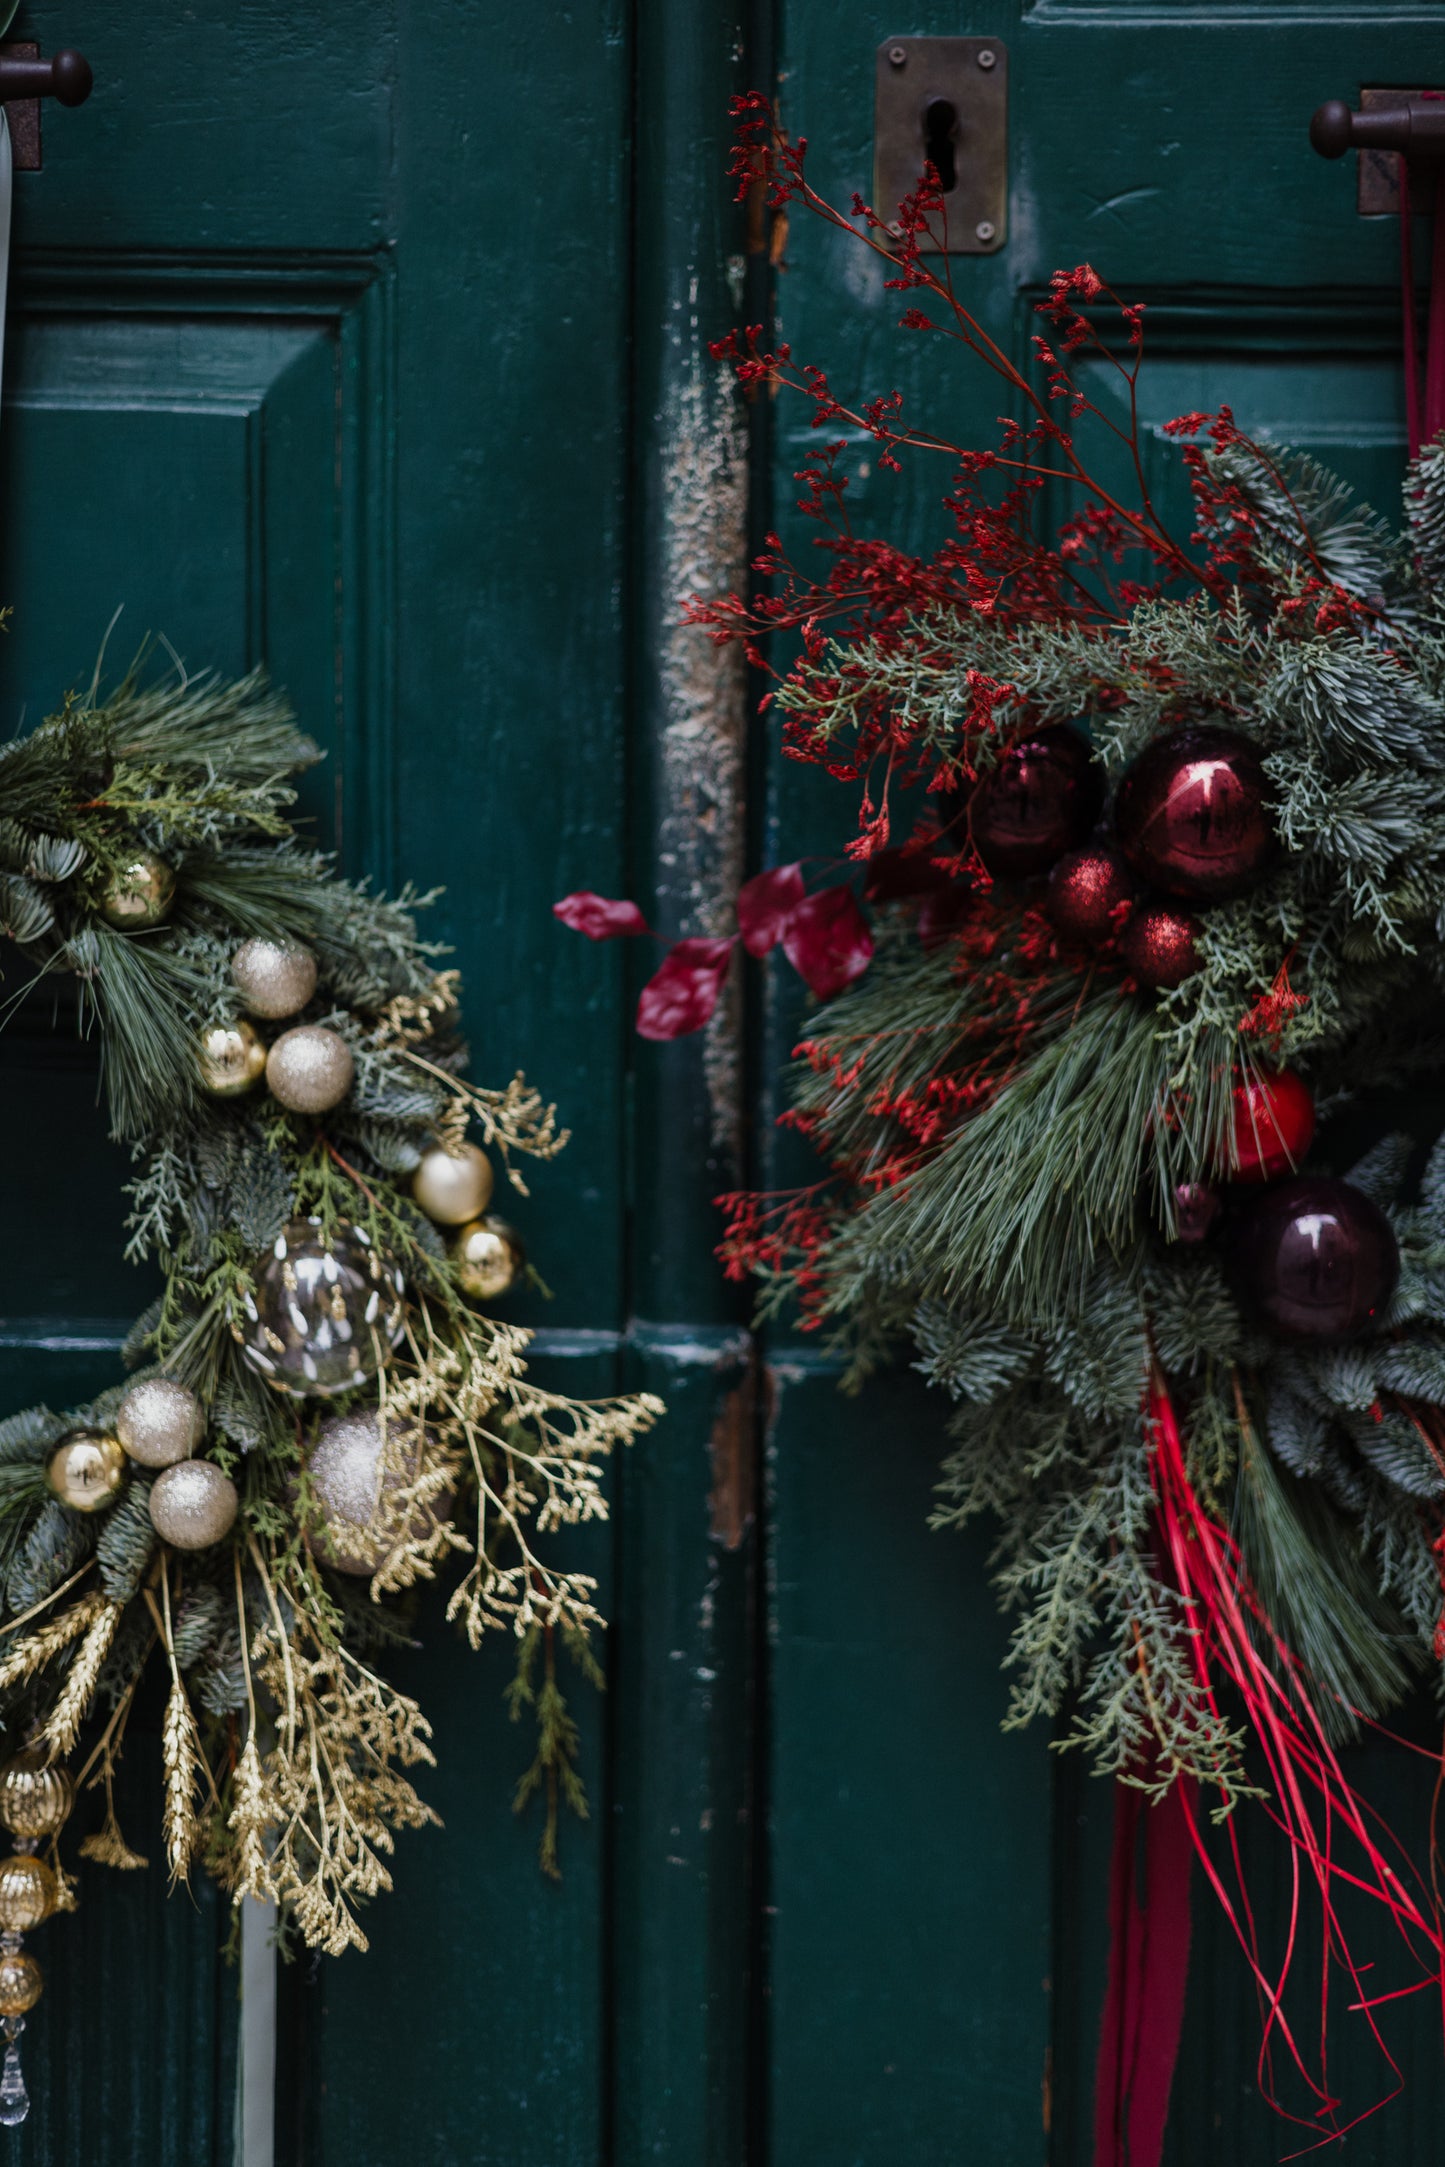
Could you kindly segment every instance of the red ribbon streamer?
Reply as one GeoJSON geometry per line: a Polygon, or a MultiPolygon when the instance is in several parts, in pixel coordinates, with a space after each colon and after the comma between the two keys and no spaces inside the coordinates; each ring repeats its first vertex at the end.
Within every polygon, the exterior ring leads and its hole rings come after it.
{"type": "Polygon", "coordinates": [[[1094,2167],[1159,2167],[1183,2020],[1190,1945],[1190,1881],[1193,1858],[1193,1787],[1184,1779],[1154,1806],[1138,1788],[1117,1784],[1109,1911],[1111,1928],[1109,1973],[1096,2070],[1094,2167]]]}

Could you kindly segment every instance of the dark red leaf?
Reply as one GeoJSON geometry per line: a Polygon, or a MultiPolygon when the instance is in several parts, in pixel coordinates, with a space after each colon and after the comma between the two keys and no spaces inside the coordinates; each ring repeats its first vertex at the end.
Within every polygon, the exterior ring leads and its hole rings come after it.
{"type": "Polygon", "coordinates": [[[670,1040],[702,1028],[713,1014],[736,942],[732,939],[691,938],[677,941],[639,996],[635,1026],[640,1036],[653,1040],[670,1040]]]}
{"type": "Polygon", "coordinates": [[[927,851],[898,849],[877,853],[868,862],[863,894],[871,901],[885,902],[909,899],[930,894],[949,885],[948,875],[937,866],[927,851]]]}
{"type": "Polygon", "coordinates": [[[836,995],[866,970],[875,948],[868,925],[850,887],[840,886],[809,895],[793,910],[782,938],[783,951],[815,995],[825,1000],[836,995]]]}
{"type": "Polygon", "coordinates": [[[757,958],[763,957],[782,939],[787,921],[804,896],[804,879],[801,866],[795,863],[762,872],[748,881],[738,893],[736,905],[737,920],[743,943],[749,954],[757,958]]]}
{"type": "Polygon", "coordinates": [[[610,899],[589,891],[577,891],[552,904],[553,915],[570,928],[594,940],[602,940],[624,935],[646,934],[651,931],[637,904],[623,899],[610,899]]]}

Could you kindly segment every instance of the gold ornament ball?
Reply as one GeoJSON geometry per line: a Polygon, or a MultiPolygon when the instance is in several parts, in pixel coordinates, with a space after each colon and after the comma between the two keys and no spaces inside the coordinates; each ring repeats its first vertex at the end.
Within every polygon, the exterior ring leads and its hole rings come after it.
{"type": "Polygon", "coordinates": [[[413,1177],[413,1196],[428,1218],[443,1225],[460,1226],[479,1218],[485,1211],[493,1190],[493,1168],[485,1153],[474,1144],[464,1143],[454,1150],[439,1146],[425,1151],[413,1177]]]}
{"type": "Polygon", "coordinates": [[[149,852],[139,851],[109,876],[102,894],[101,913],[108,924],[122,931],[145,931],[164,923],[169,915],[175,892],[175,874],[166,863],[149,852]]]}
{"type": "Polygon", "coordinates": [[[75,1783],[66,1765],[50,1761],[42,1747],[26,1747],[0,1768],[0,1821],[14,1837],[36,1839],[53,1835],[62,1827],[74,1804],[75,1783]]]}
{"type": "Polygon", "coordinates": [[[489,1214],[462,1228],[451,1251],[463,1291],[475,1300],[496,1300],[510,1291],[525,1266],[525,1253],[518,1233],[498,1215],[489,1214]]]}
{"type": "Polygon", "coordinates": [[[300,943],[285,943],[257,937],[246,940],[233,956],[231,966],[232,978],[249,1013],[269,1020],[294,1015],[308,1004],[316,989],[318,970],[316,956],[300,943]]]}
{"type": "Polygon", "coordinates": [[[317,1115],[333,1108],[343,1100],[352,1086],[354,1067],[352,1052],[340,1035],[325,1026],[305,1025],[286,1030],[272,1045],[266,1064],[267,1084],[273,1096],[290,1111],[317,1115]]]}
{"type": "Polygon", "coordinates": [[[77,1431],[60,1441],[47,1465],[47,1481],[57,1497],[71,1509],[86,1513],[98,1511],[111,1504],[125,1477],[126,1457],[116,1437],[96,1431],[77,1431]]]}
{"type": "Polygon", "coordinates": [[[232,1481],[212,1461],[183,1460],[161,1472],[152,1486],[149,1503],[151,1521],[163,1540],[178,1550],[207,1549],[223,1539],[234,1523],[238,1509],[238,1494],[232,1481]]]}
{"type": "Polygon", "coordinates": [[[43,1974],[37,1961],[27,1952],[16,1950],[0,1954],[0,2017],[11,2018],[22,2016],[35,2006],[43,1991],[43,1974]]]}
{"type": "Polygon", "coordinates": [[[143,1466],[164,1468],[192,1455],[205,1432],[205,1413],[197,1396],[181,1384],[166,1378],[151,1378],[132,1387],[121,1404],[115,1420],[115,1436],[129,1458],[143,1466]]]}
{"type": "Polygon", "coordinates": [[[57,1907],[59,1892],[54,1872],[46,1862],[32,1853],[20,1851],[0,1861],[0,1931],[24,1934],[41,1924],[57,1907]]]}
{"type": "Polygon", "coordinates": [[[377,1409],[333,1417],[322,1424],[306,1462],[313,1497],[321,1512],[322,1524],[309,1538],[317,1555],[341,1572],[371,1576],[403,1534],[415,1540],[424,1539],[450,1507],[450,1495],[414,1509],[404,1530],[389,1505],[391,1495],[416,1480],[423,1459],[424,1435],[415,1425],[383,1421],[377,1409]]]}
{"type": "Polygon", "coordinates": [[[198,1040],[197,1057],[201,1086],[210,1096],[225,1098],[239,1096],[253,1088],[267,1069],[267,1049],[254,1028],[246,1019],[241,1018],[232,1023],[215,1025],[203,1030],[198,1040]]]}

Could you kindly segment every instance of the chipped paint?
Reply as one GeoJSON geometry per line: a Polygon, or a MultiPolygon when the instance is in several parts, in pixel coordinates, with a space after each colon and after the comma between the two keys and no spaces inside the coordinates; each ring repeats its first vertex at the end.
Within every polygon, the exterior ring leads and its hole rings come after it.
{"type": "MultiPolygon", "coordinates": [[[[744,657],[736,647],[719,648],[699,629],[682,622],[684,606],[693,595],[715,597],[742,585],[746,575],[748,471],[746,430],[736,390],[705,352],[695,275],[690,284],[684,337],[687,362],[669,392],[662,413],[662,583],[659,671],[663,708],[659,858],[680,925],[686,932],[719,935],[734,931],[733,900],[744,876],[744,772],[746,741],[746,681],[744,657]]],[[[740,974],[736,964],[704,1041],[704,1062],[713,1145],[738,1162],[741,1142],[740,974]]]]}
{"type": "Polygon", "coordinates": [[[710,1432],[709,1445],[712,1473],[712,1485],[709,1498],[709,1533],[729,1550],[738,1550],[752,1521],[754,1508],[756,1366],[753,1362],[721,1401],[710,1432]]]}

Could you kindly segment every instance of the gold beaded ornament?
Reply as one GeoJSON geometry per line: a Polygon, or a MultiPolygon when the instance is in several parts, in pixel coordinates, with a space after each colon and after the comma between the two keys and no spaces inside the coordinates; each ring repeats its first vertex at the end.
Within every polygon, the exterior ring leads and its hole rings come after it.
{"type": "Polygon", "coordinates": [[[211,1097],[228,1098],[243,1095],[257,1084],[266,1071],[267,1049],[252,1024],[243,1017],[232,1023],[216,1025],[202,1031],[197,1044],[197,1065],[202,1089],[211,1097]]]}
{"type": "Polygon", "coordinates": [[[139,851],[110,875],[101,894],[100,913],[108,924],[123,932],[148,931],[164,923],[169,916],[175,893],[175,875],[170,866],[150,852],[139,851]]]}
{"type": "Polygon", "coordinates": [[[0,1863],[0,2031],[6,2044],[0,2069],[0,2126],[15,2126],[24,2121],[30,2107],[17,2045],[28,2013],[40,1998],[44,1983],[40,1965],[22,1946],[22,1937],[52,1915],[61,1901],[56,1872],[36,1853],[39,1842],[56,1838],[74,1803],[74,1782],[67,1768],[51,1763],[42,1749],[28,1746],[0,1767],[0,1820],[16,1842],[12,1856],[0,1863]]]}
{"type": "Polygon", "coordinates": [[[451,1250],[459,1282],[465,1294],[478,1301],[496,1301],[510,1291],[525,1268],[525,1252],[518,1232],[496,1214],[490,1214],[462,1227],[451,1250]]]}

